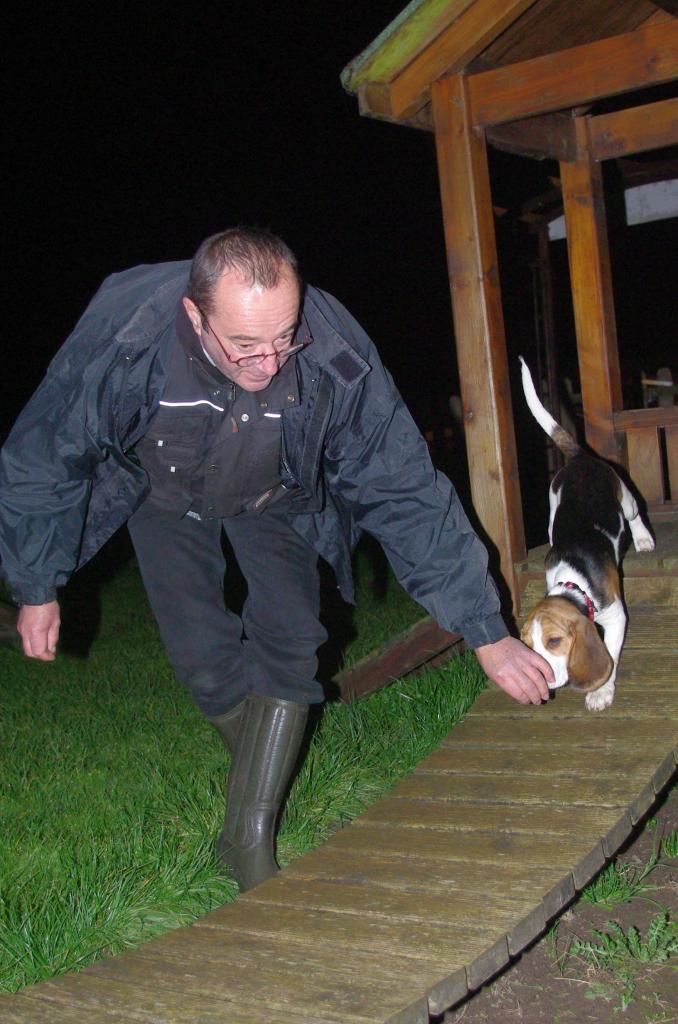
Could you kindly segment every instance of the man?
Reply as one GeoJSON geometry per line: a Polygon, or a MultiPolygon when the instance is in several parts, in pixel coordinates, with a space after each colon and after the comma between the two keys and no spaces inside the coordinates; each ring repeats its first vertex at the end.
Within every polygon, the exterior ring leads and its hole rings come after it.
{"type": "Polygon", "coordinates": [[[425,444],[368,337],[335,298],[301,283],[295,257],[280,239],[266,231],[236,227],[206,239],[191,262],[142,266],[108,277],[50,366],[43,382],[16,423],[0,458],[0,553],[4,575],[20,608],[18,627],[27,656],[48,661],[54,659],[60,627],[57,589],[127,520],[148,596],[174,671],[219,732],[232,757],[224,827],[218,841],[218,855],[245,890],[275,872],[274,825],[298,755],[310,704],[323,700],[316,674],[316,650],[327,637],[319,622],[318,554],[331,562],[345,598],[352,599],[350,553],[363,530],[379,539],[401,584],[446,629],[462,633],[490,678],[523,704],[547,699],[551,672],[545,660],[508,635],[487,566],[487,554],[470,527],[449,481],[433,469],[425,444]],[[222,531],[228,538],[249,588],[241,619],[224,607],[222,531]]]}

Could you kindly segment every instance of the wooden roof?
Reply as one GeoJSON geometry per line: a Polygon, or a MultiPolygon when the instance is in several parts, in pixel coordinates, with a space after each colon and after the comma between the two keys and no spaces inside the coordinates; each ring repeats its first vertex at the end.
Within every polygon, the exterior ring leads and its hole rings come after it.
{"type": "MultiPolygon", "coordinates": [[[[475,72],[501,68],[635,31],[677,22],[678,0],[588,0],[580,4],[567,0],[413,0],[377,38],[343,70],[342,81],[346,90],[358,96],[362,114],[423,128],[431,128],[430,84],[442,76],[464,71],[475,72]]],[[[496,111],[488,113],[487,124],[516,120],[526,114],[518,109],[497,115],[496,111]]],[[[569,104],[567,96],[555,96],[556,106],[546,104],[543,110],[561,110],[583,101],[578,93],[569,104]]],[[[652,84],[672,77],[673,71],[663,77],[660,70],[643,84],[652,84]]]]}

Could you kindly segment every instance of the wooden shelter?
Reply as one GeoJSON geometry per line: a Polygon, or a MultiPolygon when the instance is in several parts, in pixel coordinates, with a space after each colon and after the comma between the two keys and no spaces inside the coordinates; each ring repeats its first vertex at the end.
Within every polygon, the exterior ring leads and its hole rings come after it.
{"type": "Polygon", "coordinates": [[[678,80],[678,0],[589,0],[575,5],[565,0],[413,0],[370,46],[343,70],[344,88],[358,96],[361,114],[435,132],[436,146],[473,503],[484,529],[498,548],[503,573],[518,610],[520,589],[519,566],[526,553],[486,144],[525,156],[558,160],[564,205],[586,440],[598,453],[627,467],[653,513],[674,514],[678,511],[678,407],[623,410],[601,162],[678,143],[678,100],[673,94],[659,98],[642,90],[678,80]],[[613,97],[616,101],[601,113],[601,102],[613,97]]]}

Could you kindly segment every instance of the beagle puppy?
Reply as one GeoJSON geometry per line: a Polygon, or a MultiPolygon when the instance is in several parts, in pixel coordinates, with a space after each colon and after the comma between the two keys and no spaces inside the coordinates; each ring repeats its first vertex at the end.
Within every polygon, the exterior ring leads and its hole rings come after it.
{"type": "Polygon", "coordinates": [[[611,466],[581,448],[572,436],[553,419],[538,398],[528,367],[520,356],[523,391],[531,412],[565,457],[567,463],[554,477],[549,490],[549,550],[545,558],[547,594],[526,619],[521,631],[521,640],[549,661],[555,676],[552,689],[568,683],[586,693],[585,704],[593,712],[608,707],[614,699],[616,675],[627,623],[620,585],[619,570],[620,548],[627,521],[636,551],[653,551],[655,541],[642,521],[635,498],[611,466]]]}

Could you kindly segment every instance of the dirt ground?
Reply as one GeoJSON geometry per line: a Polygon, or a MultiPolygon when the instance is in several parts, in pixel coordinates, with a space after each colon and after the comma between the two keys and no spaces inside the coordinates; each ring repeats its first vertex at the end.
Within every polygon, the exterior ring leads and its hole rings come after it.
{"type": "MultiPolygon", "coordinates": [[[[608,908],[578,900],[564,913],[549,933],[525,952],[504,972],[470,998],[437,1020],[449,1024],[612,1024],[667,1024],[678,1021],[678,957],[674,956],[665,964],[646,963],[627,957],[613,971],[597,968],[582,957],[567,953],[574,938],[597,942],[592,930],[609,932],[609,921],[617,921],[627,935],[632,925],[646,939],[650,922],[664,908],[672,921],[678,920],[678,858],[660,863],[647,877],[647,884],[653,888],[628,902],[608,908]]],[[[637,866],[645,865],[662,837],[678,829],[678,785],[674,785],[620,852],[617,860],[637,866]]]]}

